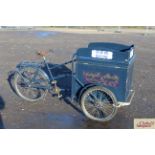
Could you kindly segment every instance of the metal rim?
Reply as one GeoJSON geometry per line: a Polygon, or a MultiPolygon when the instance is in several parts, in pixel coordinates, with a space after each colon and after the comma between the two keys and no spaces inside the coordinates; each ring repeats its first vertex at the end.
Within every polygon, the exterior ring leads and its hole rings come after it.
{"type": "Polygon", "coordinates": [[[117,107],[115,105],[117,102],[115,97],[113,93],[109,90],[103,87],[99,86],[95,86],[87,89],[83,94],[81,98],[81,106],[84,113],[87,117],[91,119],[96,121],[105,122],[110,120],[114,117],[117,112],[117,107]]]}
{"type": "MultiPolygon", "coordinates": [[[[33,77],[35,72],[36,72],[37,68],[31,67],[24,67],[21,71],[20,69],[20,74],[18,74],[16,74],[15,81],[14,80],[15,84],[15,88],[18,95],[22,98],[28,101],[35,102],[33,101],[37,101],[43,98],[45,95],[47,91],[48,90],[39,89],[35,87],[36,88],[32,87],[35,86],[40,83],[35,83],[35,81],[33,82],[29,82],[31,81],[33,77]],[[21,73],[23,77],[24,75],[24,77],[26,81],[23,81],[25,80],[21,77],[21,73]],[[31,68],[31,71],[33,70],[33,72],[32,72],[27,72],[30,71],[31,68]],[[26,96],[29,95],[31,96],[26,96]]],[[[37,75],[36,79],[42,78],[42,81],[46,80],[47,81],[46,77],[44,76],[40,70],[39,68],[38,73],[38,77],[37,75]]]]}

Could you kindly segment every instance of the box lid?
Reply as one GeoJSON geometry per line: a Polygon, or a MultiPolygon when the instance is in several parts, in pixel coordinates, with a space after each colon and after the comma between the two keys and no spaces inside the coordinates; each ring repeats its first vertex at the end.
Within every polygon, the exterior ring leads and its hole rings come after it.
{"type": "Polygon", "coordinates": [[[81,48],[79,49],[78,49],[76,53],[76,57],[78,62],[89,63],[93,63],[97,64],[108,65],[113,66],[113,65],[117,66],[126,67],[128,66],[132,59],[127,59],[126,53],[122,52],[124,53],[115,52],[112,50],[103,49],[95,48],[97,49],[85,48],[81,48]]]}
{"type": "Polygon", "coordinates": [[[88,46],[88,48],[94,49],[99,48],[110,50],[117,52],[125,52],[129,50],[135,46],[133,45],[126,45],[117,43],[107,42],[92,42],[94,43],[90,43],[88,46]]]}

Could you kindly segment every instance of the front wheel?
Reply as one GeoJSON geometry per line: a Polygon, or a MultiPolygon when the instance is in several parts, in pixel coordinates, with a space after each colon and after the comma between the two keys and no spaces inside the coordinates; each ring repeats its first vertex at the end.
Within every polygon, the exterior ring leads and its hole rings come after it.
{"type": "Polygon", "coordinates": [[[111,120],[115,115],[117,112],[117,107],[115,106],[117,102],[117,101],[113,93],[109,90],[103,87],[99,86],[94,86],[89,88],[82,94],[80,102],[81,104],[82,109],[85,115],[90,119],[95,121],[104,122],[111,120]]]}
{"type": "Polygon", "coordinates": [[[25,67],[20,70],[20,73],[16,73],[14,79],[14,85],[16,93],[23,99],[32,102],[37,101],[43,98],[45,95],[47,91],[47,90],[40,87],[41,86],[47,86],[48,82],[47,78],[45,76],[41,70],[37,68],[31,67],[25,67]]]}

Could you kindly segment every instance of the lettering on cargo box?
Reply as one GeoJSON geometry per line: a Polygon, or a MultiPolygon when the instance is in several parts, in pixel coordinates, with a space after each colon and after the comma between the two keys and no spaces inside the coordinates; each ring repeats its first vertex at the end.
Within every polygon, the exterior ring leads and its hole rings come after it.
{"type": "Polygon", "coordinates": [[[101,83],[106,86],[114,87],[118,87],[119,83],[119,78],[118,76],[114,74],[106,73],[105,74],[101,73],[97,72],[99,73],[87,72],[83,72],[83,76],[85,83],[101,83]]]}

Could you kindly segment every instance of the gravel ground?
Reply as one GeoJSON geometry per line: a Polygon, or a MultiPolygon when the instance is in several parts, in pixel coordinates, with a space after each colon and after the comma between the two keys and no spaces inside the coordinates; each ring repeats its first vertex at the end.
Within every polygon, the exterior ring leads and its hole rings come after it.
{"type": "MultiPolygon", "coordinates": [[[[35,31],[29,30],[31,31],[0,31],[0,105],[0,128],[17,128],[21,129],[26,128],[115,128],[133,128],[133,122],[134,118],[154,118],[155,116],[155,76],[155,35],[153,34],[146,35],[136,34],[81,34],[67,33],[55,32],[35,31]],[[106,123],[97,123],[87,119],[81,113],[78,106],[70,104],[64,101],[60,101],[55,97],[48,94],[45,100],[42,100],[36,103],[31,103],[24,101],[14,93],[10,86],[9,72],[15,68],[16,64],[24,60],[29,60],[36,61],[39,59],[35,53],[38,50],[48,50],[53,49],[55,53],[49,53],[48,57],[50,62],[59,63],[69,60],[74,52],[81,47],[86,47],[91,42],[96,42],[98,41],[115,42],[129,44],[135,44],[136,53],[137,57],[135,65],[134,76],[134,84],[136,93],[131,106],[120,108],[114,119],[106,123]]],[[[70,80],[69,79],[64,83],[69,87],[70,85],[70,80]]]]}

